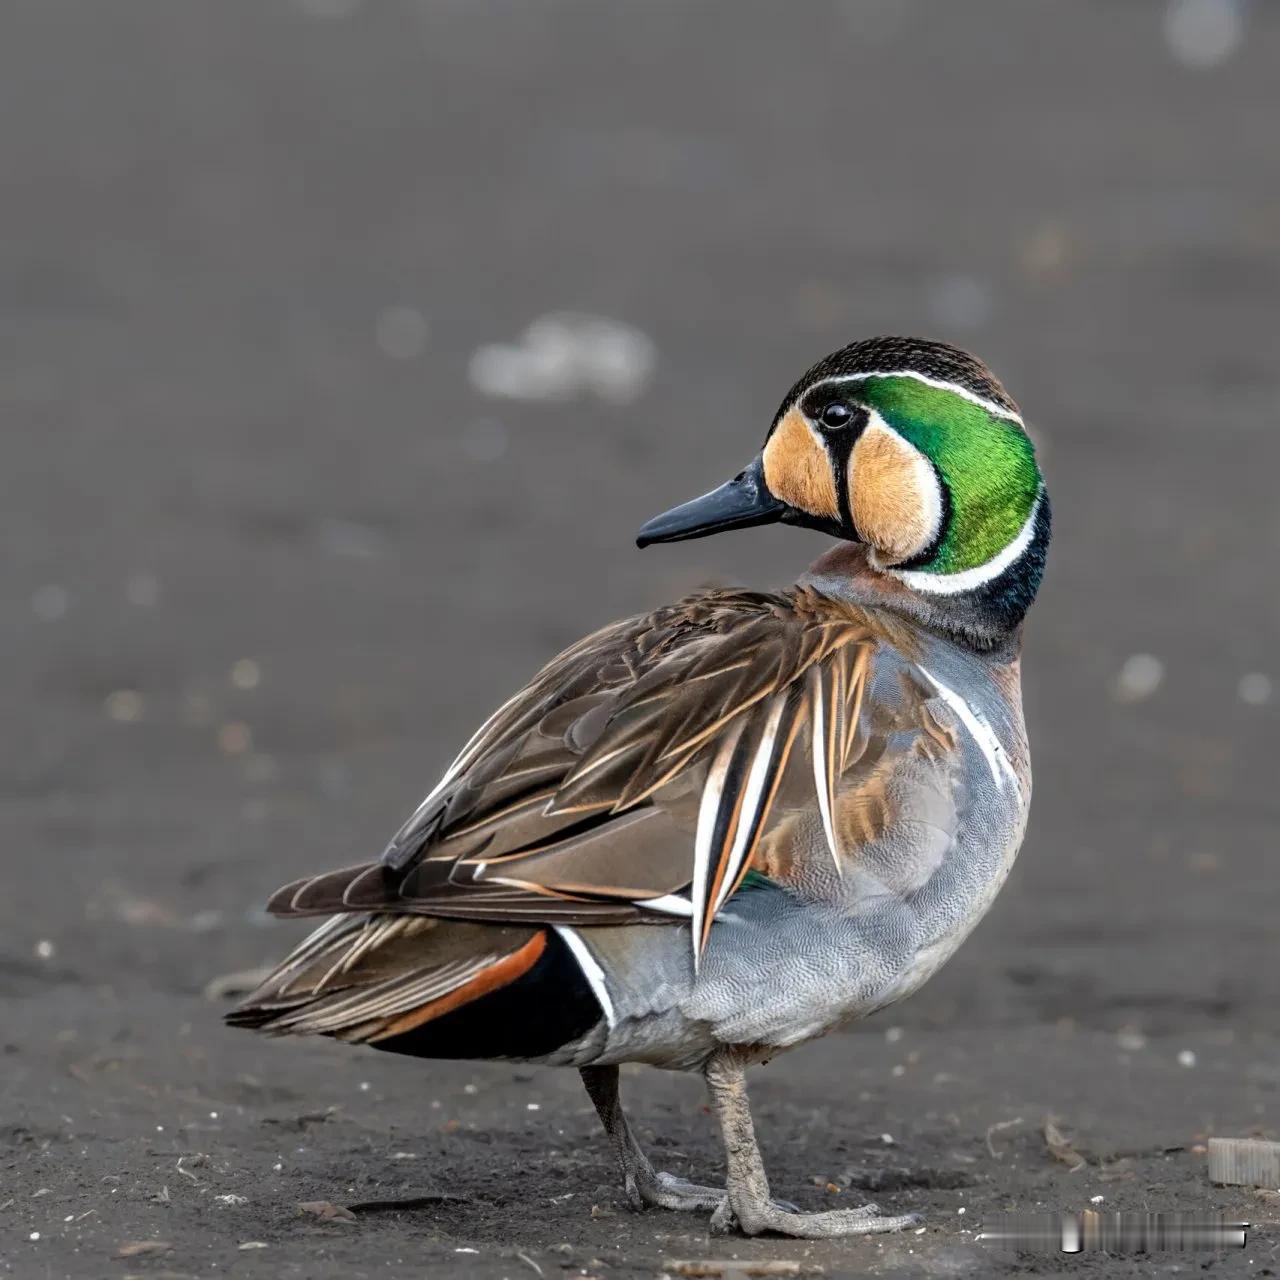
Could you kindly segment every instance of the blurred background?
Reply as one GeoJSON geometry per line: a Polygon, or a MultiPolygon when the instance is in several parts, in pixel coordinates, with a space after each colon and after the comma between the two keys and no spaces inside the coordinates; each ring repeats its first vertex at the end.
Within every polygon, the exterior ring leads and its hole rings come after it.
{"type": "MultiPolygon", "coordinates": [[[[73,1110],[63,1065],[124,1040],[123,1061],[154,1060],[182,1025],[210,1079],[303,1053],[222,1033],[201,993],[212,977],[272,960],[294,935],[260,914],[267,892],[297,874],[373,857],[477,723],[554,652],[589,629],[710,582],[786,585],[822,547],[817,536],[769,528],[639,554],[631,539],[643,519],[732,475],[753,453],[793,378],[826,351],[873,333],[922,333],[975,350],[1019,399],[1039,444],[1056,514],[1048,578],[1028,626],[1025,681],[1037,792],[1023,857],[989,917],[949,966],[891,1020],[921,1033],[1097,1034],[1173,1062],[1193,1034],[1221,1047],[1280,1033],[1280,968],[1275,964],[1280,509],[1274,499],[1280,452],[1280,171],[1275,152],[1280,6],[1238,0],[724,3],[282,0],[204,4],[13,0],[0,18],[0,464],[5,682],[0,818],[9,889],[0,899],[0,986],[18,1101],[54,1133],[73,1110]]],[[[325,1069],[368,1077],[385,1059],[325,1056],[325,1069]]]]}

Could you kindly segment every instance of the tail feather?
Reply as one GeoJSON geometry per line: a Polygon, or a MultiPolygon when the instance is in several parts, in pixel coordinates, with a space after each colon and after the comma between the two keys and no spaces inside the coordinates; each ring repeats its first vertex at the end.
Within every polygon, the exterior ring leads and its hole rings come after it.
{"type": "Polygon", "coordinates": [[[279,916],[330,914],[345,910],[344,894],[353,883],[363,878],[369,870],[378,870],[377,864],[364,863],[359,865],[304,878],[285,885],[272,894],[266,908],[269,913],[279,916]]]}
{"type": "Polygon", "coordinates": [[[318,1034],[356,1042],[373,1042],[408,1030],[509,984],[530,970],[546,947],[546,930],[534,927],[473,925],[417,915],[376,913],[333,916],[305,939],[249,997],[227,1015],[227,1023],[273,1034],[318,1034]]]}

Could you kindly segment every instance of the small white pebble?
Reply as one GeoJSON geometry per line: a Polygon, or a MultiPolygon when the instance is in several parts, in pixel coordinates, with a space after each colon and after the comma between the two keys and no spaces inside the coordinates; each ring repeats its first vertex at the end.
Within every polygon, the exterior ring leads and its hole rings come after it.
{"type": "Polygon", "coordinates": [[[55,953],[55,947],[53,942],[47,939],[41,939],[36,944],[35,949],[35,953],[38,958],[45,960],[51,959],[55,953]]]}
{"type": "Polygon", "coordinates": [[[283,1169],[283,1164],[280,1162],[276,1162],[272,1167],[274,1172],[281,1172],[283,1169]]]}
{"type": "Polygon", "coordinates": [[[210,1111],[209,1118],[216,1121],[219,1117],[219,1113],[216,1111],[210,1111]]]}
{"type": "Polygon", "coordinates": [[[464,1084],[464,1093],[470,1095],[474,1095],[478,1093],[478,1086],[473,1083],[464,1084]]]}
{"type": "Polygon", "coordinates": [[[895,1077],[902,1077],[905,1073],[905,1066],[901,1064],[897,1064],[892,1067],[891,1074],[895,1077]]]}
{"type": "Polygon", "coordinates": [[[469,1247],[456,1247],[454,1251],[461,1254],[478,1254],[480,1250],[469,1247]]]}
{"type": "Polygon", "coordinates": [[[54,584],[50,584],[38,588],[31,597],[31,607],[36,616],[43,621],[56,621],[65,615],[70,605],[70,594],[64,587],[54,584]]]}
{"type": "Polygon", "coordinates": [[[895,1145],[895,1140],[892,1135],[886,1132],[887,1133],[881,1133],[880,1140],[884,1145],[895,1145]]]}
{"type": "Polygon", "coordinates": [[[1183,1068],[1194,1068],[1197,1063],[1197,1057],[1194,1051],[1187,1049],[1182,1049],[1177,1056],[1177,1061],[1183,1068]]]}
{"type": "Polygon", "coordinates": [[[362,1081],[359,1085],[359,1091],[366,1092],[371,1089],[371,1084],[367,1081],[362,1081]]]}
{"type": "Polygon", "coordinates": [[[1273,682],[1269,676],[1260,672],[1250,672],[1241,677],[1238,686],[1238,696],[1245,704],[1253,706],[1261,706],[1269,702],[1273,694],[1273,682]]]}
{"type": "Polygon", "coordinates": [[[242,1195],[231,1193],[226,1194],[221,1194],[214,1197],[217,1203],[229,1206],[240,1206],[248,1203],[248,1198],[242,1195]]]}
{"type": "Polygon", "coordinates": [[[535,1112],[540,1110],[540,1104],[536,1103],[527,1103],[527,1110],[530,1111],[535,1112]]]}
{"type": "Polygon", "coordinates": [[[268,1242],[256,1241],[246,1241],[238,1245],[239,1251],[245,1251],[261,1249],[265,1249],[269,1247],[268,1242]]]}
{"type": "Polygon", "coordinates": [[[40,1231],[32,1231],[29,1236],[29,1239],[33,1241],[38,1241],[41,1237],[40,1231]]]}
{"type": "Polygon", "coordinates": [[[896,1043],[902,1039],[904,1033],[902,1028],[897,1026],[888,1027],[884,1033],[887,1043],[896,1043]]]}
{"type": "Polygon", "coordinates": [[[966,1212],[966,1207],[962,1206],[957,1209],[958,1215],[964,1215],[966,1212]]]}
{"type": "Polygon", "coordinates": [[[1099,1194],[1090,1198],[1090,1202],[1093,1204],[1099,1204],[1104,1202],[1104,1195],[1099,1194]]]}
{"type": "Polygon", "coordinates": [[[230,680],[233,686],[242,690],[251,690],[257,687],[261,679],[261,670],[259,665],[253,658],[242,658],[235,662],[230,671],[230,680]]]}
{"type": "Polygon", "coordinates": [[[156,1125],[156,1132],[164,1132],[164,1125],[156,1125]]]}
{"type": "Polygon", "coordinates": [[[1138,653],[1126,659],[1115,681],[1115,696],[1119,701],[1131,703],[1145,700],[1155,693],[1164,679],[1164,663],[1152,654],[1138,653]]]}

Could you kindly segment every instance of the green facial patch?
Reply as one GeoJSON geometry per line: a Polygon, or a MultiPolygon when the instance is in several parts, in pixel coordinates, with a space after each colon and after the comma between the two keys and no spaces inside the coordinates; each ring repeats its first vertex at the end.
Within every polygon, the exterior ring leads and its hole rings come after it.
{"type": "Polygon", "coordinates": [[[963,396],[907,376],[871,376],[857,384],[857,395],[867,407],[875,409],[889,426],[934,463],[951,499],[952,518],[934,555],[917,569],[925,572],[952,574],[978,567],[993,558],[1018,536],[1030,515],[1042,483],[1031,440],[1016,423],[998,416],[963,396]]]}

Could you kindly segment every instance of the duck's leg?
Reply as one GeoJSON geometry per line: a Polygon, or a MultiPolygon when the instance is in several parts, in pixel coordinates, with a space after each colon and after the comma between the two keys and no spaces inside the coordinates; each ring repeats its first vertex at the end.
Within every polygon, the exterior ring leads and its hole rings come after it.
{"type": "Polygon", "coordinates": [[[614,1066],[580,1068],[580,1075],[613,1146],[623,1174],[626,1193],[631,1204],[638,1211],[648,1205],[686,1211],[714,1209],[725,1200],[724,1189],[699,1185],[654,1169],[633,1133],[621,1104],[619,1090],[619,1068],[614,1066]]]}
{"type": "Polygon", "coordinates": [[[746,1091],[744,1064],[730,1052],[711,1058],[704,1071],[723,1137],[727,1166],[727,1196],[712,1215],[712,1231],[729,1231],[735,1224],[748,1236],[769,1232],[804,1238],[824,1238],[899,1231],[921,1221],[917,1213],[880,1218],[878,1206],[870,1204],[858,1208],[806,1213],[773,1202],[755,1134],[746,1091]]]}

